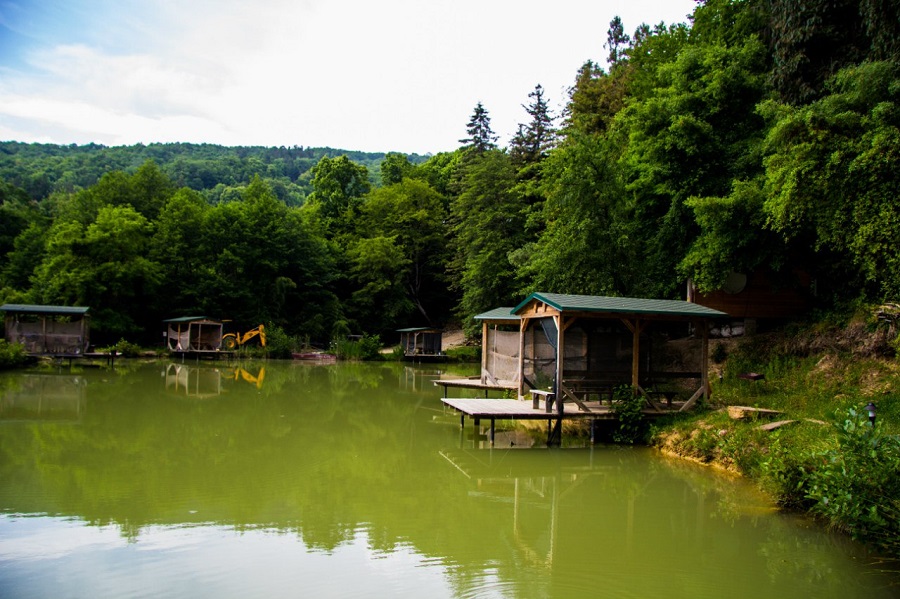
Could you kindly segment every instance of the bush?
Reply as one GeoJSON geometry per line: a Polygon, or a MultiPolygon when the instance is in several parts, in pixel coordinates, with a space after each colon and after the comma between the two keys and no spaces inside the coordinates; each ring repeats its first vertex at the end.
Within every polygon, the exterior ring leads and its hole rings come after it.
{"type": "Polygon", "coordinates": [[[617,417],[617,425],[612,435],[614,442],[632,444],[640,442],[645,442],[649,431],[646,420],[643,414],[644,398],[635,392],[631,386],[626,385],[615,388],[613,400],[613,410],[617,417]]]}
{"type": "Polygon", "coordinates": [[[122,338],[118,342],[111,346],[103,348],[99,348],[100,352],[109,353],[115,351],[117,355],[129,358],[138,357],[142,351],[141,347],[136,344],[129,342],[122,338]]]}
{"type": "Polygon", "coordinates": [[[0,339],[0,369],[16,368],[24,365],[28,363],[30,359],[25,350],[24,345],[17,343],[10,344],[4,339],[0,339]]]}
{"type": "Polygon", "coordinates": [[[897,436],[883,434],[880,423],[874,426],[866,420],[864,415],[851,408],[842,422],[837,423],[839,447],[816,455],[818,465],[810,474],[807,489],[807,497],[814,502],[812,511],[826,517],[832,525],[851,534],[854,538],[872,543],[880,547],[900,554],[900,463],[900,440],[897,436]]]}
{"type": "Polygon", "coordinates": [[[381,344],[379,336],[365,335],[357,340],[339,339],[334,340],[331,345],[331,350],[339,359],[346,360],[378,360],[383,358],[380,356],[381,344]]]}
{"type": "Polygon", "coordinates": [[[292,354],[299,344],[297,339],[288,335],[280,326],[270,323],[265,325],[266,341],[266,352],[268,356],[278,359],[288,359],[292,358],[292,354]]]}

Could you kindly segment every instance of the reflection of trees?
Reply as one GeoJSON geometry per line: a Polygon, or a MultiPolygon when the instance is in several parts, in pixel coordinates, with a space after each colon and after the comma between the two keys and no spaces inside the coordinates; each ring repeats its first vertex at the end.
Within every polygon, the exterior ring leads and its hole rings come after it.
{"type": "MultiPolygon", "coordinates": [[[[680,567],[712,546],[731,559],[747,561],[761,573],[771,566],[760,548],[772,537],[756,521],[731,508],[726,516],[714,516],[721,495],[714,478],[691,471],[682,472],[638,449],[451,450],[459,445],[458,420],[432,418],[439,404],[439,389],[402,390],[403,365],[342,364],[319,366],[267,362],[264,386],[226,378],[221,395],[203,400],[167,393],[160,365],[149,365],[129,377],[86,372],[88,408],[77,425],[14,422],[0,430],[0,503],[14,512],[70,515],[98,525],[115,523],[127,538],[139,541],[142,527],[159,524],[217,523],[243,530],[265,528],[299,536],[311,549],[328,552],[363,536],[375,551],[388,553],[409,547],[446,569],[460,595],[468,595],[489,577],[517,586],[512,594],[523,597],[571,594],[554,587],[599,572],[608,579],[612,596],[636,563],[649,559],[674,588],[691,588],[704,564],[680,567]],[[750,525],[742,547],[721,540],[735,535],[725,530],[750,525]]],[[[644,587],[646,597],[657,589],[644,587]]]]}

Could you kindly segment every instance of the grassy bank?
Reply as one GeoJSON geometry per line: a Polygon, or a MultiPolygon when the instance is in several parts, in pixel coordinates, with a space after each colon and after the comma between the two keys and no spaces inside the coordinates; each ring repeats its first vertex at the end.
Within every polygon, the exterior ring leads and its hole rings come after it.
{"type": "Polygon", "coordinates": [[[734,340],[713,342],[714,373],[712,403],[694,413],[656,424],[648,435],[650,443],[668,452],[737,472],[754,480],[785,507],[812,512],[831,525],[896,557],[900,557],[900,361],[897,357],[897,330],[866,314],[844,322],[829,322],[734,340]],[[749,413],[747,418],[735,419],[726,406],[744,406],[778,411],[766,417],[749,413]],[[871,402],[878,408],[873,426],[864,407],[871,402]],[[746,372],[765,375],[760,381],[741,378],[746,372]],[[790,421],[769,431],[762,425],[783,421],[790,421]]]}

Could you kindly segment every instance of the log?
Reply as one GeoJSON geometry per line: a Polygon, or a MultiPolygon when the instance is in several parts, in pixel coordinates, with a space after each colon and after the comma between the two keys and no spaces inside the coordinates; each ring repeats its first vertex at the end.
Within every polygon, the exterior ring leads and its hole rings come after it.
{"type": "Polygon", "coordinates": [[[758,408],[743,406],[728,406],[727,408],[730,419],[741,420],[760,418],[769,418],[782,414],[783,412],[776,410],[758,408]]]}

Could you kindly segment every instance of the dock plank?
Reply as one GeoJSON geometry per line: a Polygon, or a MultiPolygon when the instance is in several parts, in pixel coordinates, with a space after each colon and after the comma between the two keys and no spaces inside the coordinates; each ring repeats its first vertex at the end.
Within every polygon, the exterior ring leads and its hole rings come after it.
{"type": "MultiPolygon", "coordinates": [[[[536,409],[532,407],[532,402],[513,399],[469,398],[443,398],[442,403],[473,418],[518,419],[536,419],[545,420],[558,418],[555,412],[549,413],[542,407],[536,409]]],[[[612,419],[616,417],[609,406],[601,406],[598,401],[597,405],[587,404],[588,411],[584,411],[573,405],[566,403],[563,419],[588,418],[605,418],[612,419]]]]}

